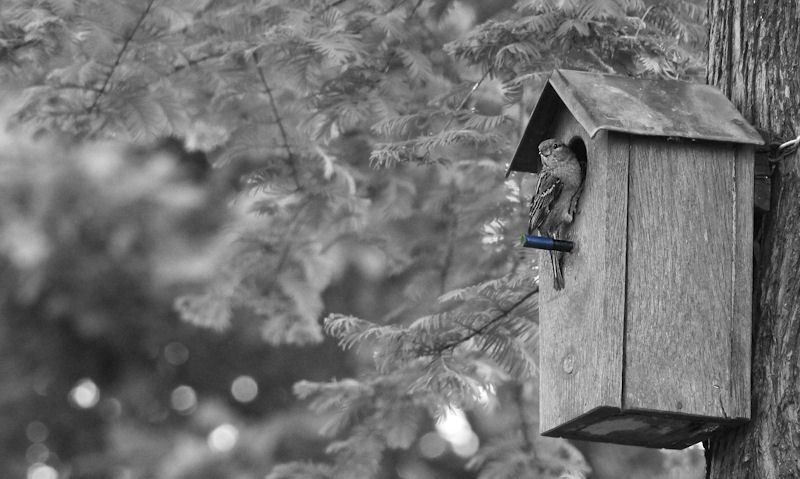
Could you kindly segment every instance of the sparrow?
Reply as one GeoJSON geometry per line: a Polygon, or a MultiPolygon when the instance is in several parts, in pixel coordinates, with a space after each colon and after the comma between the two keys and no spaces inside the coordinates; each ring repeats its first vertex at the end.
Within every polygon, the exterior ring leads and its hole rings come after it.
{"type": "MultiPolygon", "coordinates": [[[[538,148],[542,164],[535,192],[530,201],[528,235],[538,230],[540,235],[547,236],[560,240],[567,226],[572,223],[581,191],[583,178],[581,167],[575,154],[567,145],[556,139],[547,139],[539,144],[538,148]]],[[[551,262],[553,273],[554,289],[559,290],[563,288],[564,282],[561,264],[562,252],[550,251],[551,262]]]]}

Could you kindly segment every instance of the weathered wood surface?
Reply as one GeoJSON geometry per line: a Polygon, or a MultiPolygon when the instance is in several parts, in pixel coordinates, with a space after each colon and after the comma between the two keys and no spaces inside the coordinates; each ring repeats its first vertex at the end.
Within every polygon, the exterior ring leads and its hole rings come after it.
{"type": "Polygon", "coordinates": [[[600,406],[621,407],[622,364],[624,256],[625,188],[623,183],[627,166],[627,144],[606,141],[606,133],[599,133],[594,141],[563,108],[554,125],[553,136],[567,142],[577,135],[583,139],[588,153],[587,171],[579,211],[570,230],[571,239],[576,242],[576,251],[565,256],[563,265],[565,288],[559,292],[553,289],[549,253],[541,252],[540,259],[540,426],[543,432],[600,406]],[[610,290],[606,283],[619,285],[610,290]]]}
{"type": "Polygon", "coordinates": [[[644,137],[632,137],[631,146],[629,197],[624,398],[624,407],[727,418],[733,407],[731,400],[731,319],[733,315],[734,252],[736,248],[734,225],[734,150],[732,145],[716,143],[654,141],[644,137]]]}
{"type": "MultiPolygon", "coordinates": [[[[598,149],[606,162],[605,175],[605,236],[603,244],[605,258],[598,275],[606,290],[604,300],[604,311],[601,325],[606,329],[598,336],[607,342],[613,352],[613,361],[619,361],[623,377],[617,378],[607,386],[617,395],[619,404],[624,405],[623,400],[625,365],[624,349],[626,304],[627,253],[629,176],[631,139],[629,135],[603,132],[597,135],[598,149]]],[[[615,374],[618,370],[616,364],[612,370],[615,374]]]]}
{"type": "Polygon", "coordinates": [[[747,145],[741,145],[736,148],[735,157],[735,262],[733,284],[733,313],[730,324],[731,332],[731,354],[730,358],[731,378],[730,392],[731,398],[731,409],[727,411],[730,417],[751,418],[751,375],[753,268],[753,218],[754,186],[753,182],[754,168],[754,147],[747,145]]]}
{"type": "Polygon", "coordinates": [[[593,140],[563,107],[555,119],[552,136],[567,142],[579,136],[587,146],[587,171],[578,213],[569,233],[577,248],[564,258],[565,289],[554,291],[548,251],[540,253],[540,426],[543,434],[663,447],[683,447],[728,423],[740,422],[748,417],[751,266],[752,222],[747,205],[752,204],[752,147],[710,142],[679,142],[601,131],[593,140]]]}

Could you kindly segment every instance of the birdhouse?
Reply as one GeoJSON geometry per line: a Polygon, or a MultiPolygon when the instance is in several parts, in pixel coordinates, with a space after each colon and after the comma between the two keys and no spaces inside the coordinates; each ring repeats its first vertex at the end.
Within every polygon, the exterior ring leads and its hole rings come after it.
{"type": "MultiPolygon", "coordinates": [[[[584,183],[575,218],[567,233],[575,248],[563,258],[564,289],[554,290],[550,267],[540,267],[540,429],[547,436],[676,449],[696,443],[722,427],[744,423],[750,418],[750,379],[754,147],[764,141],[719,91],[710,86],[670,80],[646,80],[556,69],[545,86],[508,170],[535,173],[541,167],[537,145],[546,138],[560,139],[574,150],[584,170],[584,183]]],[[[545,251],[539,264],[550,264],[545,251]]]]}

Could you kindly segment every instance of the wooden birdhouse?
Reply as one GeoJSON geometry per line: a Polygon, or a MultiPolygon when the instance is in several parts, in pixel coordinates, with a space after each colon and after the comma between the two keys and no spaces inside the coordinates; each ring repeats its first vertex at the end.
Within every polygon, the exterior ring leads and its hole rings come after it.
{"type": "Polygon", "coordinates": [[[556,138],[571,146],[584,166],[584,186],[574,221],[567,231],[576,248],[563,258],[564,289],[554,290],[547,251],[540,256],[540,423],[542,435],[664,448],[684,448],[705,438],[718,429],[750,419],[750,379],[754,145],[764,144],[761,138],[719,91],[710,86],[677,81],[645,80],[556,69],[548,81],[533,112],[508,171],[537,172],[540,166],[537,145],[546,138],[556,138]]]}

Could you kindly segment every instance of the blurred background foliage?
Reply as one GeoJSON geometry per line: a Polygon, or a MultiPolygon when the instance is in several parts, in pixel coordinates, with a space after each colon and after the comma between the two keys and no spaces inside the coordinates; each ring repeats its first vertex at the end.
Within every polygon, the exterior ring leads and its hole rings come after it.
{"type": "Polygon", "coordinates": [[[504,178],[505,167],[542,85],[553,67],[689,79],[703,76],[704,1],[589,0],[457,1],[441,0],[11,0],[0,3],[0,116],[5,124],[0,141],[0,476],[31,478],[319,478],[702,477],[702,450],[671,452],[565,441],[538,437],[536,374],[536,258],[517,247],[534,178],[504,178]]]}

